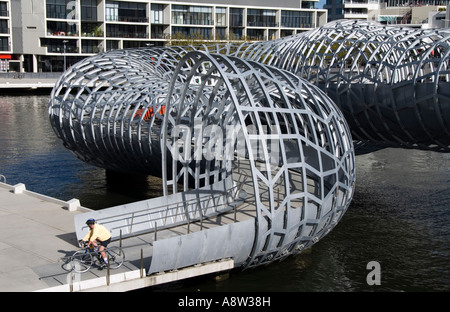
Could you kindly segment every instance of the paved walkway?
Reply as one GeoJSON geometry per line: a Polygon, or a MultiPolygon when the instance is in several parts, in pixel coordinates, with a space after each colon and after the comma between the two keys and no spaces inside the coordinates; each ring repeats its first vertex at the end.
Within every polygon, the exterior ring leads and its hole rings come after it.
{"type": "Polygon", "coordinates": [[[0,78],[0,89],[28,89],[49,88],[53,88],[57,80],[53,78],[21,78],[23,79],[15,78],[0,78]]]}
{"type": "MultiPolygon", "coordinates": [[[[78,248],[74,222],[74,215],[92,210],[81,206],[78,200],[74,199],[66,202],[28,191],[25,185],[21,184],[13,186],[0,182],[0,292],[13,291],[33,291],[46,290],[50,287],[66,289],[70,280],[70,276],[67,265],[60,259],[72,255],[78,248]]],[[[245,221],[256,217],[252,180],[249,175],[250,169],[247,162],[240,162],[238,173],[233,175],[235,182],[241,185],[247,195],[246,199],[236,211],[232,210],[228,213],[208,218],[200,222],[194,222],[189,225],[182,225],[167,229],[158,230],[157,235],[158,240],[209,229],[231,223],[245,221]]],[[[151,286],[159,282],[155,279],[161,279],[165,282],[183,277],[158,274],[150,275],[143,279],[135,277],[140,273],[141,264],[144,270],[150,267],[152,259],[155,236],[154,232],[126,238],[121,241],[126,258],[123,266],[116,270],[111,270],[111,277],[131,276],[138,281],[128,289],[151,286]]],[[[194,276],[228,269],[233,267],[233,260],[226,262],[219,262],[215,264],[206,264],[209,268],[186,268],[185,276],[194,276]]],[[[76,276],[75,282],[106,284],[106,271],[93,267],[90,271],[76,276]]],[[[110,246],[118,246],[120,241],[113,241],[110,246]]],[[[261,194],[262,201],[266,200],[267,194],[261,194]]],[[[278,184],[274,186],[276,190],[284,186],[278,184]]],[[[292,181],[300,183],[297,178],[292,181]]],[[[307,187],[314,189],[313,184],[307,187]]]]}
{"type": "Polygon", "coordinates": [[[69,211],[57,202],[53,203],[24,193],[16,194],[5,184],[0,183],[0,291],[32,291],[48,287],[47,283],[41,279],[35,269],[40,266],[55,264],[68,251],[76,249],[76,237],[74,232],[73,217],[75,213],[80,213],[80,211],[69,211]]]}
{"type": "MultiPolygon", "coordinates": [[[[68,267],[62,258],[70,256],[78,249],[77,238],[74,230],[74,215],[90,209],[78,206],[75,210],[72,201],[66,202],[24,190],[25,186],[19,187],[0,183],[0,292],[12,292],[45,291],[60,287],[67,291],[70,278],[68,267]]],[[[174,277],[172,271],[164,275],[158,274],[142,279],[137,278],[142,264],[144,270],[149,267],[152,257],[154,233],[150,233],[123,239],[121,243],[126,257],[124,264],[118,270],[111,270],[111,278],[131,278],[136,279],[136,283],[128,289],[151,286],[163,282],[230,269],[234,266],[232,260],[205,265],[194,269],[186,268],[183,278],[181,271],[174,277]]],[[[107,271],[92,267],[90,271],[76,275],[74,282],[87,282],[91,284],[87,290],[91,287],[105,287],[107,271]]],[[[193,223],[190,228],[190,232],[194,232],[232,222],[232,215],[228,217],[221,216],[199,223],[193,223]]],[[[184,234],[188,232],[188,227],[185,225],[169,229],[158,231],[158,240],[184,234]]],[[[253,213],[247,214],[239,214],[239,219],[252,217],[253,213]]],[[[118,246],[120,241],[114,241],[110,246],[118,246]]]]}

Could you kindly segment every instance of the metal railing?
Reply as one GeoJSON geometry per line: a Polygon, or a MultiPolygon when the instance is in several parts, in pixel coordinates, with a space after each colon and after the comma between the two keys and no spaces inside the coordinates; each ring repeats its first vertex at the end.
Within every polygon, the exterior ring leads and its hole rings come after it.
{"type": "Polygon", "coordinates": [[[38,73],[30,72],[19,72],[21,73],[15,72],[1,72],[0,74],[0,78],[9,79],[24,79],[22,78],[29,79],[58,79],[62,74],[62,72],[36,72],[38,73]]]}
{"type": "Polygon", "coordinates": [[[221,191],[211,191],[203,196],[197,193],[194,198],[188,199],[180,198],[180,201],[154,207],[149,207],[151,200],[140,203],[147,208],[132,210],[127,206],[123,213],[117,213],[118,211],[103,215],[100,213],[95,219],[110,230],[114,240],[120,237],[127,237],[146,233],[155,232],[155,240],[157,230],[166,229],[187,223],[189,229],[190,223],[200,221],[200,226],[202,229],[202,221],[206,219],[217,215],[235,210],[235,222],[236,220],[236,210],[239,205],[243,203],[243,198],[239,196],[244,183],[242,183],[229,189],[221,191]]]}
{"type": "Polygon", "coordinates": [[[7,184],[6,183],[6,177],[5,176],[0,174],[0,182],[7,184]]]}

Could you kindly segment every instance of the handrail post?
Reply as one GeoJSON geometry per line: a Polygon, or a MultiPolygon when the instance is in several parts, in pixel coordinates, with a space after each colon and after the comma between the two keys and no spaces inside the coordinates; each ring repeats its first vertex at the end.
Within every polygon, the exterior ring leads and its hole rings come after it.
{"type": "Polygon", "coordinates": [[[141,252],[140,267],[140,277],[143,278],[143,250],[141,247],[141,252]]]}
{"type": "Polygon", "coordinates": [[[70,292],[73,292],[73,282],[74,272],[72,267],[71,270],[69,274],[70,274],[69,276],[70,280],[69,287],[70,292]]]}
{"type": "Polygon", "coordinates": [[[154,227],[154,241],[157,241],[157,222],[153,223],[155,224],[154,227]]]}
{"type": "Polygon", "coordinates": [[[106,282],[107,286],[111,285],[110,284],[110,266],[109,255],[107,252],[107,267],[106,282]]]}
{"type": "Polygon", "coordinates": [[[120,233],[119,248],[119,256],[121,256],[122,250],[122,229],[120,229],[120,233]]]}

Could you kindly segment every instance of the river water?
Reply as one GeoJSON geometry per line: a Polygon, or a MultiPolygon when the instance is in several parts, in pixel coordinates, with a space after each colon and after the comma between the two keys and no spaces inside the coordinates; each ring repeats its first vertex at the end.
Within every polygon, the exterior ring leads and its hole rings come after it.
{"type": "MultiPolygon", "coordinates": [[[[287,292],[308,291],[450,291],[450,154],[398,148],[387,148],[356,156],[357,181],[355,194],[349,209],[334,230],[305,253],[264,267],[242,272],[232,272],[228,279],[218,282],[210,278],[202,278],[170,284],[151,290],[180,291],[279,291],[287,292]],[[378,275],[380,283],[371,286],[367,281],[368,274],[374,274],[373,267],[366,267],[370,261],[376,261],[379,265],[378,275]]],[[[112,177],[106,175],[105,170],[91,166],[79,160],[64,148],[50,126],[47,111],[48,95],[25,94],[21,96],[0,96],[0,174],[5,176],[8,184],[24,183],[29,190],[64,200],[78,198],[83,206],[94,209],[99,209],[161,195],[160,179],[149,177],[112,177]]]]}

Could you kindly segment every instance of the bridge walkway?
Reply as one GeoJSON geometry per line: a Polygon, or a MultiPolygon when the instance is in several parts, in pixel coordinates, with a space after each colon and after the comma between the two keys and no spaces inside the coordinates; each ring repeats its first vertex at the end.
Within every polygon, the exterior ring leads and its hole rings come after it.
{"type": "MultiPolygon", "coordinates": [[[[94,281],[93,286],[89,289],[97,289],[106,285],[108,280],[106,269],[100,270],[96,267],[92,267],[90,271],[76,276],[71,276],[64,258],[68,257],[78,249],[76,236],[74,230],[74,216],[91,210],[80,206],[74,212],[70,207],[71,201],[65,202],[28,191],[24,185],[13,186],[0,182],[0,291],[38,291],[56,289],[61,286],[80,281],[94,281]]],[[[248,163],[241,163],[239,172],[233,177],[236,182],[242,184],[242,188],[247,195],[243,203],[236,209],[230,210],[226,213],[214,216],[198,221],[152,232],[133,236],[112,242],[111,246],[121,245],[127,258],[122,267],[118,269],[109,271],[109,279],[122,275],[135,279],[142,273],[141,268],[149,268],[152,260],[152,249],[155,241],[196,232],[232,223],[245,221],[256,217],[256,206],[254,201],[252,181],[249,175],[248,163]]],[[[204,272],[233,267],[232,260],[224,265],[220,265],[210,269],[203,269],[204,272]]],[[[140,285],[154,285],[148,282],[140,285]]],[[[177,280],[176,276],[169,280],[177,280]]],[[[64,291],[68,291],[67,286],[64,291]]]]}

